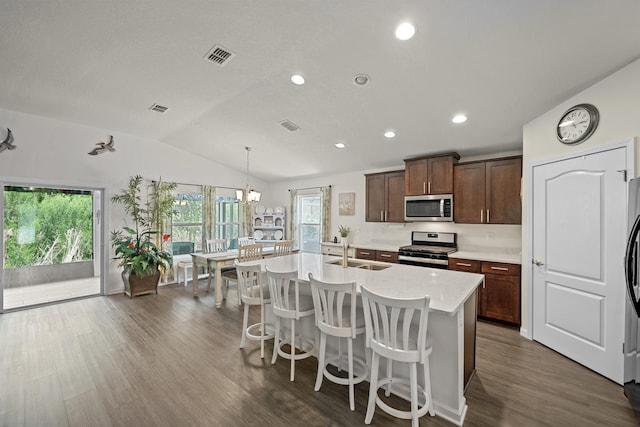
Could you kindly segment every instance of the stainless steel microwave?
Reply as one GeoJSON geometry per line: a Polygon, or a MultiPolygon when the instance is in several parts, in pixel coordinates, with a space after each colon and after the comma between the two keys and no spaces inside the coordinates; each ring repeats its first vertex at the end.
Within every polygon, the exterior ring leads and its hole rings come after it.
{"type": "Polygon", "coordinates": [[[453,222],[453,194],[441,194],[439,195],[429,195],[405,196],[404,220],[408,222],[415,221],[430,221],[453,222]]]}

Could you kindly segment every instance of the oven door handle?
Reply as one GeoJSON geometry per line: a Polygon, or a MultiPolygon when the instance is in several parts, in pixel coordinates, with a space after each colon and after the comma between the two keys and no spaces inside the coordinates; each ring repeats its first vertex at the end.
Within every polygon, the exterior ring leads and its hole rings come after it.
{"type": "Polygon", "coordinates": [[[399,255],[398,258],[399,261],[406,261],[417,262],[423,264],[431,264],[444,265],[448,265],[448,259],[435,259],[419,257],[415,257],[404,255],[399,255]]]}

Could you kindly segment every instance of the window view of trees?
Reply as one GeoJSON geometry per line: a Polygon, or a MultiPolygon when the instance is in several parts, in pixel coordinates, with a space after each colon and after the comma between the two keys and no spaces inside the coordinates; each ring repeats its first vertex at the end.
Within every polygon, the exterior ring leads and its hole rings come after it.
{"type": "Polygon", "coordinates": [[[304,251],[313,252],[320,252],[320,238],[321,210],[320,195],[302,195],[297,197],[299,202],[298,208],[299,216],[300,240],[300,249],[304,251]]]}
{"type": "Polygon", "coordinates": [[[176,194],[174,204],[174,216],[172,220],[172,225],[171,240],[173,244],[173,252],[175,255],[183,253],[188,253],[202,250],[203,210],[202,194],[176,194]],[[189,241],[193,246],[182,244],[189,241]]]}
{"type": "Polygon", "coordinates": [[[216,196],[216,210],[217,216],[216,221],[218,229],[217,234],[218,238],[223,239],[227,239],[230,248],[237,248],[237,240],[239,236],[240,217],[238,200],[234,197],[228,196],[216,196]]]}
{"type": "Polygon", "coordinates": [[[4,264],[5,268],[14,268],[38,265],[68,263],[82,261],[89,261],[93,259],[93,221],[92,196],[90,191],[16,187],[8,187],[4,188],[4,233],[5,245],[4,264]]]}

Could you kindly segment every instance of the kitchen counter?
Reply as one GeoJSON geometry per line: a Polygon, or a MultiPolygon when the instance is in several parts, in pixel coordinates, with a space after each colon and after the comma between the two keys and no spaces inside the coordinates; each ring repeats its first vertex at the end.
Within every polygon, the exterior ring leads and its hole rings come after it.
{"type": "MultiPolygon", "coordinates": [[[[378,271],[351,267],[345,268],[330,262],[336,262],[336,257],[310,253],[300,253],[291,255],[246,262],[240,265],[261,265],[263,270],[268,265],[271,271],[298,271],[299,280],[304,285],[308,284],[308,274],[312,273],[319,280],[330,282],[344,282],[355,281],[359,290],[362,285],[377,293],[394,298],[409,298],[427,295],[431,297],[429,321],[429,331],[434,340],[433,351],[430,357],[432,390],[435,413],[459,426],[463,424],[467,409],[464,393],[465,384],[470,378],[475,366],[475,326],[477,299],[476,289],[484,280],[484,275],[396,264],[374,263],[389,267],[378,271]]],[[[313,338],[315,328],[311,321],[299,328],[306,337],[313,338]]],[[[364,358],[364,338],[360,335],[354,345],[354,352],[364,358]]],[[[399,366],[394,371],[394,375],[408,377],[408,368],[399,366]]],[[[391,389],[397,394],[407,398],[400,389],[391,389]]],[[[309,290],[301,287],[301,293],[309,290]]]]}
{"type": "Polygon", "coordinates": [[[448,258],[465,259],[503,263],[521,264],[521,254],[520,249],[509,249],[503,250],[496,248],[469,247],[450,254],[448,258]]]}

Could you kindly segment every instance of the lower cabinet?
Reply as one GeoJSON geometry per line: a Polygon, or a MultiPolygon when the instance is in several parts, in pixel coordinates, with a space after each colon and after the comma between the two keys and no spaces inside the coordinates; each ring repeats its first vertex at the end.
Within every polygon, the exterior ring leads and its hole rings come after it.
{"type": "Polygon", "coordinates": [[[363,259],[377,261],[393,263],[398,263],[398,252],[377,250],[364,249],[356,248],[356,259],[363,259]]]}
{"type": "Polygon", "coordinates": [[[449,258],[449,270],[463,271],[484,274],[486,283],[478,289],[478,317],[491,320],[495,320],[513,325],[520,326],[521,322],[521,300],[520,296],[521,280],[521,266],[516,264],[449,258]]]}

